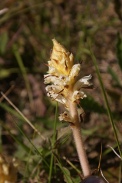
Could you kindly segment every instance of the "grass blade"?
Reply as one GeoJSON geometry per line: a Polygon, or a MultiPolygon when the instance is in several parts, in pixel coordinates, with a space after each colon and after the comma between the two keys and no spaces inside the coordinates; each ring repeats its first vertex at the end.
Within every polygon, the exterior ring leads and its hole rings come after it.
{"type": "MultiPolygon", "coordinates": [[[[52,142],[52,151],[53,149],[55,144],[56,138],[56,133],[57,119],[57,115],[58,111],[57,110],[58,104],[56,104],[56,110],[55,115],[54,128],[53,127],[54,130],[52,142]]],[[[53,170],[53,166],[54,156],[53,151],[51,155],[50,164],[49,175],[48,182],[51,183],[51,179],[53,170]]]]}
{"type": "Polygon", "coordinates": [[[19,66],[24,79],[28,94],[30,102],[31,105],[33,100],[32,98],[32,94],[29,81],[28,79],[26,70],[21,57],[20,53],[19,53],[17,45],[14,44],[13,46],[13,50],[14,54],[19,66]]]}
{"type": "Polygon", "coordinates": [[[112,114],[109,103],[106,92],[104,86],[100,73],[100,71],[99,71],[96,58],[90,48],[91,57],[95,67],[97,75],[100,85],[104,100],[104,102],[106,106],[107,112],[109,119],[110,122],[113,129],[114,134],[117,144],[120,156],[122,157],[122,154],[119,142],[117,133],[115,123],[114,123],[112,114]]]}

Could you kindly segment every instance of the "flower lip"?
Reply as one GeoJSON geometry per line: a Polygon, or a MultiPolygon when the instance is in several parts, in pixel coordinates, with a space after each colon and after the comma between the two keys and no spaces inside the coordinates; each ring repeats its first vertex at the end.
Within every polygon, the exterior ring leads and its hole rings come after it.
{"type": "Polygon", "coordinates": [[[74,90],[80,90],[81,88],[85,88],[93,86],[91,85],[93,84],[88,81],[93,77],[90,75],[87,76],[85,76],[77,81],[74,86],[74,90]]]}
{"type": "Polygon", "coordinates": [[[72,96],[72,101],[74,102],[79,100],[80,99],[86,98],[87,96],[83,91],[79,91],[75,90],[72,96]]]}

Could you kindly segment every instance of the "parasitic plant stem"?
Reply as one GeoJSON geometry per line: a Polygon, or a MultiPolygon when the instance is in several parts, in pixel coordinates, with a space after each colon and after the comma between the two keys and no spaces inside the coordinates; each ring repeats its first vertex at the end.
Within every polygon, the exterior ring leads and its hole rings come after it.
{"type": "Polygon", "coordinates": [[[69,111],[71,115],[72,119],[74,119],[74,123],[71,124],[71,127],[75,143],[79,159],[80,163],[84,176],[85,177],[89,176],[91,174],[88,160],[86,155],[86,151],[85,150],[83,141],[81,133],[81,123],[80,123],[78,114],[77,107],[76,103],[71,103],[73,102],[69,101],[69,111]]]}

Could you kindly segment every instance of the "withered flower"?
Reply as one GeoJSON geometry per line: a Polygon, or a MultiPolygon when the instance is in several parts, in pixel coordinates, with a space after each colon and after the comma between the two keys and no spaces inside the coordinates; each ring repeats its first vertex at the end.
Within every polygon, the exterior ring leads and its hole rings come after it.
{"type": "Polygon", "coordinates": [[[14,158],[10,163],[8,163],[3,155],[0,155],[0,183],[16,183],[17,179],[17,166],[18,166],[14,158]]]}

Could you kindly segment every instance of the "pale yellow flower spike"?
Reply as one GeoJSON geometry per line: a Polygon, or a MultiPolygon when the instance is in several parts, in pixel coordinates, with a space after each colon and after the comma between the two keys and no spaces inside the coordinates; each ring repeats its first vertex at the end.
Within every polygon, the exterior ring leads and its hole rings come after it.
{"type": "Polygon", "coordinates": [[[82,90],[82,88],[91,86],[91,83],[88,81],[91,79],[91,75],[78,79],[80,77],[78,77],[80,73],[81,69],[81,65],[79,64],[74,64],[73,61],[73,54],[68,52],[63,46],[54,39],[53,40],[53,48],[51,56],[50,61],[48,61],[48,65],[49,67],[48,72],[49,73],[44,76],[44,82],[45,84],[49,84],[46,88],[47,94],[48,96],[61,103],[63,103],[67,110],[69,107],[68,105],[69,101],[75,102],[78,103],[79,99],[82,99],[86,97],[86,95],[82,90]],[[70,96],[69,94],[70,92],[70,96]]]}

